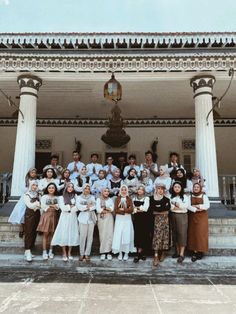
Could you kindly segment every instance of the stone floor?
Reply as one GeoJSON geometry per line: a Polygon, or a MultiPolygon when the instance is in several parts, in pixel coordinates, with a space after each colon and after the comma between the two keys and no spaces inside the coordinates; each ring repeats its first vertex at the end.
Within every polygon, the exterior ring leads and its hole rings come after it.
{"type": "Polygon", "coordinates": [[[26,263],[21,255],[3,254],[0,257],[0,313],[71,313],[128,313],[154,313],[158,314],[185,313],[208,314],[206,313],[226,314],[236,313],[236,257],[215,257],[211,256],[195,263],[186,258],[183,265],[178,265],[175,260],[168,257],[159,267],[154,269],[151,264],[151,258],[136,265],[130,260],[126,262],[119,262],[116,258],[111,262],[101,262],[97,256],[93,257],[91,263],[79,262],[75,260],[69,263],[64,263],[59,255],[52,260],[45,262],[38,255],[31,264],[26,263]]]}

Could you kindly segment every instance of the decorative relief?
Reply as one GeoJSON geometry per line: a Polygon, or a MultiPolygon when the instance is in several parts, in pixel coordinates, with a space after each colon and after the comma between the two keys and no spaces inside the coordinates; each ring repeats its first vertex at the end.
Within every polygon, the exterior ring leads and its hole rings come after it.
{"type": "Polygon", "coordinates": [[[212,89],[215,82],[215,77],[210,75],[206,76],[196,76],[191,79],[190,84],[193,88],[194,92],[198,89],[204,87],[210,87],[212,89]]]}
{"type": "Polygon", "coordinates": [[[186,139],[182,140],[182,150],[195,150],[195,140],[193,139],[186,139]]]}
{"type": "Polygon", "coordinates": [[[29,87],[34,89],[38,91],[40,87],[42,84],[42,80],[36,76],[31,75],[27,74],[25,75],[20,75],[17,79],[18,85],[19,83],[20,88],[25,87],[29,87]]]}
{"type": "Polygon", "coordinates": [[[36,142],[36,149],[41,150],[45,149],[48,150],[52,148],[52,140],[50,139],[37,139],[36,142]]]}

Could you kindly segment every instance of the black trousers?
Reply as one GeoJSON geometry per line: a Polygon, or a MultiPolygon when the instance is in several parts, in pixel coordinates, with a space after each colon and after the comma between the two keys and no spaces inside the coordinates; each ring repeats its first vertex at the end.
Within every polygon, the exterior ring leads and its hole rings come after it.
{"type": "Polygon", "coordinates": [[[34,246],[37,234],[37,232],[36,230],[39,223],[40,217],[40,211],[38,210],[35,211],[31,209],[27,208],[26,207],[25,217],[25,221],[24,230],[25,236],[24,240],[25,244],[25,250],[29,250],[28,249],[32,250],[34,246]]]}

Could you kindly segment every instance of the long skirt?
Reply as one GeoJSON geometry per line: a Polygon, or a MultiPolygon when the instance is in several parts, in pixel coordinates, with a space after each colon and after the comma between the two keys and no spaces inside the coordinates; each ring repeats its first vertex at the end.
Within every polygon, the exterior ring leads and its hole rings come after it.
{"type": "Polygon", "coordinates": [[[58,222],[58,218],[57,211],[53,209],[48,209],[47,211],[43,213],[40,219],[40,221],[38,226],[37,231],[48,233],[54,233],[55,230],[58,222]]]}
{"type": "Polygon", "coordinates": [[[136,248],[141,248],[145,250],[146,251],[149,246],[149,239],[150,235],[149,220],[148,213],[144,212],[141,212],[134,214],[134,221],[133,219],[134,227],[134,243],[136,248]]]}
{"type": "Polygon", "coordinates": [[[113,215],[112,213],[108,213],[103,216],[101,216],[99,213],[98,217],[98,228],[99,232],[100,248],[100,254],[107,253],[109,253],[110,252],[112,248],[112,244],[114,227],[114,220],[113,215]]]}
{"type": "Polygon", "coordinates": [[[117,214],[116,216],[114,232],[112,246],[112,250],[114,254],[115,254],[119,252],[123,252],[127,253],[136,251],[134,245],[134,232],[132,220],[130,214],[121,215],[117,214]]]}
{"type": "Polygon", "coordinates": [[[78,246],[79,244],[79,226],[77,218],[77,213],[75,212],[66,212],[62,211],[54,234],[52,240],[51,244],[52,246],[56,245],[63,246],[78,246]]]}
{"type": "Polygon", "coordinates": [[[202,212],[190,213],[189,212],[188,221],[188,249],[194,251],[203,252],[207,252],[208,250],[208,215],[207,211],[200,211],[202,212]]]}
{"type": "Polygon", "coordinates": [[[20,224],[24,223],[24,219],[26,210],[26,206],[24,202],[24,195],[22,195],[18,201],[13,209],[13,210],[8,220],[9,223],[16,224],[20,224]]]}
{"type": "Polygon", "coordinates": [[[154,226],[153,245],[153,249],[154,251],[163,250],[168,250],[169,248],[169,235],[170,237],[169,228],[169,215],[168,213],[166,214],[159,214],[155,215],[154,226]]]}
{"type": "Polygon", "coordinates": [[[174,245],[178,245],[184,247],[187,245],[187,239],[188,219],[188,214],[186,213],[173,213],[172,211],[171,216],[171,221],[172,233],[173,243],[174,245]]]}
{"type": "Polygon", "coordinates": [[[25,235],[24,240],[25,246],[25,250],[29,250],[28,249],[32,250],[34,246],[37,234],[37,228],[40,218],[40,211],[38,210],[35,211],[29,208],[26,208],[25,217],[25,224],[24,229],[25,235]]]}

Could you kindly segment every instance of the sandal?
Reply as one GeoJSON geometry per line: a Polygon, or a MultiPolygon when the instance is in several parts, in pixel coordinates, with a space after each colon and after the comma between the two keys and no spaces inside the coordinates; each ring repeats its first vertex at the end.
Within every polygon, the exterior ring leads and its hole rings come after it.
{"type": "Polygon", "coordinates": [[[184,261],[185,257],[180,255],[177,260],[178,263],[182,263],[184,261]]]}
{"type": "Polygon", "coordinates": [[[90,256],[85,255],[85,260],[86,262],[90,262],[90,256]]]}
{"type": "Polygon", "coordinates": [[[133,260],[134,263],[138,263],[140,259],[140,258],[139,254],[138,256],[136,256],[133,260]]]}
{"type": "Polygon", "coordinates": [[[158,256],[154,256],[153,262],[153,266],[156,267],[159,265],[159,261],[158,256]]]}
{"type": "Polygon", "coordinates": [[[192,263],[193,262],[195,262],[199,259],[198,258],[196,254],[193,254],[191,258],[192,263]]]}

